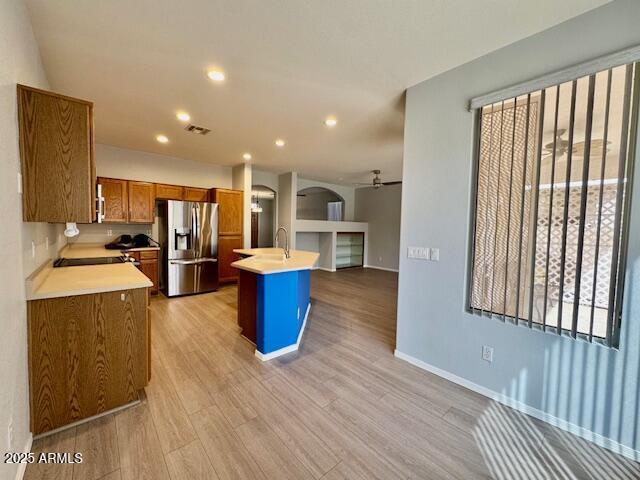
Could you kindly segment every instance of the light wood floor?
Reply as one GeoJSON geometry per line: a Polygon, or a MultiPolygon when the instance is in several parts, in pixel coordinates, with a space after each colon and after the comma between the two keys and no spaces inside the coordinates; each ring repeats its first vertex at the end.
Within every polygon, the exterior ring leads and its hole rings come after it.
{"type": "Polygon", "coordinates": [[[253,347],[240,337],[236,325],[236,288],[228,286],[213,294],[171,299],[160,298],[152,301],[153,323],[153,376],[141,405],[35,442],[33,451],[82,452],[86,461],[75,465],[29,465],[25,478],[137,480],[190,479],[345,479],[453,478],[536,479],[547,478],[640,479],[639,465],[573,436],[490,401],[474,393],[394,358],[397,274],[382,271],[356,269],[334,273],[315,271],[312,276],[312,308],[301,351],[264,364],[253,357],[253,347]]]}

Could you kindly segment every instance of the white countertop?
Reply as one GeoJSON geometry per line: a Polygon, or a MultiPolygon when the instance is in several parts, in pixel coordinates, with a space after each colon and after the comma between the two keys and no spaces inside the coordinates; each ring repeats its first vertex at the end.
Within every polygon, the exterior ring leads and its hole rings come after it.
{"type": "MultiPolygon", "coordinates": [[[[26,294],[27,300],[32,300],[70,296],[151,287],[153,283],[146,276],[131,263],[62,267],[54,268],[51,261],[49,262],[28,278],[26,284],[26,294]]],[[[71,258],[90,258],[116,256],[121,255],[121,251],[105,249],[103,245],[91,244],[70,244],[61,250],[60,257],[71,258]]]]}
{"type": "Polygon", "coordinates": [[[284,259],[284,250],[281,248],[257,248],[253,249],[233,249],[235,253],[248,256],[250,257],[233,262],[230,266],[259,274],[269,274],[312,269],[319,257],[319,254],[315,252],[296,250],[291,250],[289,259],[284,259]]]}

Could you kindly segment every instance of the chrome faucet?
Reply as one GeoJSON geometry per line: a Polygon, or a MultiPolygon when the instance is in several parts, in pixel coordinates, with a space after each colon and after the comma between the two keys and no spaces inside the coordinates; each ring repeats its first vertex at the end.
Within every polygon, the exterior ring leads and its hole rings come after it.
{"type": "Polygon", "coordinates": [[[285,245],[284,250],[285,258],[288,259],[290,258],[290,255],[288,239],[288,233],[285,227],[284,226],[280,226],[276,232],[274,240],[275,246],[277,249],[278,247],[278,239],[280,231],[283,231],[285,235],[285,245]]]}

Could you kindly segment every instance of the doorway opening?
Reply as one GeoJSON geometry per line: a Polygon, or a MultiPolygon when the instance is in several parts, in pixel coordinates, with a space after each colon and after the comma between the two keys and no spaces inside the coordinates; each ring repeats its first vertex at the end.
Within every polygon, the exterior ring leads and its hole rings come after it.
{"type": "Polygon", "coordinates": [[[273,247],[274,235],[275,227],[277,219],[277,213],[276,192],[272,189],[263,185],[252,185],[252,192],[251,217],[251,248],[264,248],[273,247]]]}

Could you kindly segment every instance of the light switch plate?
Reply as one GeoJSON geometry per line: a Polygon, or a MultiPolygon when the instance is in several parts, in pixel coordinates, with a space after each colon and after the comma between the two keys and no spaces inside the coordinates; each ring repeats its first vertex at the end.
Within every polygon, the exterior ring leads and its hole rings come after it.
{"type": "Polygon", "coordinates": [[[408,258],[427,260],[429,260],[430,256],[430,249],[427,247],[408,247],[408,258]]]}
{"type": "Polygon", "coordinates": [[[482,359],[490,363],[493,361],[493,347],[488,346],[484,345],[482,349],[482,359]]]}

